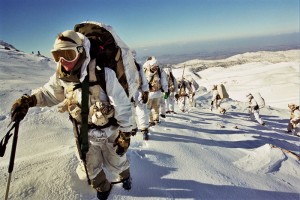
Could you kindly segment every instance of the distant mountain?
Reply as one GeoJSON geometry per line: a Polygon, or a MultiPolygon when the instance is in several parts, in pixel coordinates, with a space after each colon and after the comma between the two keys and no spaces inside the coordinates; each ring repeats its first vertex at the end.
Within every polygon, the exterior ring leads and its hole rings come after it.
{"type": "MultiPolygon", "coordinates": [[[[23,52],[16,48],[12,45],[2,40],[0,40],[0,49],[9,50],[11,50],[19,52],[23,52]]],[[[40,53],[38,50],[37,54],[33,54],[35,53],[33,51],[32,54],[37,56],[42,57],[50,61],[50,58],[41,54],[40,53]]]]}
{"type": "Polygon", "coordinates": [[[282,51],[296,49],[300,49],[299,32],[293,33],[277,35],[265,36],[246,38],[241,38],[224,40],[202,41],[196,41],[184,43],[173,44],[167,45],[155,46],[147,48],[142,48],[136,49],[139,62],[143,63],[148,56],[155,56],[161,64],[174,64],[194,59],[200,59],[209,60],[222,59],[227,58],[234,55],[248,52],[267,51],[282,51]]]}
{"type": "Polygon", "coordinates": [[[7,43],[2,40],[0,40],[0,49],[11,50],[13,50],[20,51],[17,49],[12,45],[7,43]]]}
{"type": "Polygon", "coordinates": [[[184,65],[189,68],[192,68],[195,72],[203,70],[208,68],[215,67],[222,67],[226,68],[231,66],[249,63],[256,62],[267,62],[271,63],[290,62],[299,62],[300,60],[300,50],[290,50],[286,51],[265,51],[249,52],[241,54],[238,54],[224,59],[212,60],[207,60],[195,59],[173,65],[174,68],[182,68],[184,65]]]}

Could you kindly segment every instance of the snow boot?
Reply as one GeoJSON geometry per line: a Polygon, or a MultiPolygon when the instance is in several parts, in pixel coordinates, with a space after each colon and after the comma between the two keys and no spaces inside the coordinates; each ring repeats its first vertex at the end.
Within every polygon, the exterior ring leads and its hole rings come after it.
{"type": "Polygon", "coordinates": [[[227,111],[223,108],[222,107],[220,113],[223,114],[227,113],[225,112],[227,111]]]}
{"type": "Polygon", "coordinates": [[[149,127],[154,126],[155,126],[155,123],[153,122],[149,122],[149,127]]]}
{"type": "Polygon", "coordinates": [[[166,115],[165,114],[161,114],[160,115],[162,118],[166,118],[166,115]]]}
{"type": "Polygon", "coordinates": [[[146,140],[150,139],[149,138],[148,131],[148,129],[143,130],[141,131],[143,135],[143,139],[146,140]]]}
{"type": "Polygon", "coordinates": [[[107,200],[108,197],[112,188],[112,185],[110,185],[110,189],[108,191],[102,192],[97,191],[97,198],[100,200],[107,200]]]}
{"type": "Polygon", "coordinates": [[[127,178],[122,180],[123,185],[121,186],[126,190],[130,190],[131,188],[132,181],[131,183],[131,177],[127,178]]]}

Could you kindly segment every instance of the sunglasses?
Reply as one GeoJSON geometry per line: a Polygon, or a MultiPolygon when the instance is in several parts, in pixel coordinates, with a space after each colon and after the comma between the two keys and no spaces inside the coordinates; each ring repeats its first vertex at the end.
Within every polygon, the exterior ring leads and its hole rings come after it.
{"type": "Polygon", "coordinates": [[[77,59],[79,55],[79,53],[82,53],[83,51],[83,46],[78,46],[76,47],[71,47],[63,48],[55,50],[51,50],[52,55],[55,61],[56,62],[57,62],[62,58],[66,60],[67,61],[71,62],[77,59]]]}

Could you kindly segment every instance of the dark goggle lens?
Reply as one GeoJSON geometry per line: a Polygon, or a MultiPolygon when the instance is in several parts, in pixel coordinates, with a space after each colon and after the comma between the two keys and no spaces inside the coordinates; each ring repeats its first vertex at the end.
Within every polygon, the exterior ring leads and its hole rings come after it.
{"type": "Polygon", "coordinates": [[[72,61],[76,58],[77,54],[75,50],[71,49],[66,49],[68,50],[61,50],[53,51],[52,54],[55,61],[58,62],[61,57],[68,61],[72,61]]]}

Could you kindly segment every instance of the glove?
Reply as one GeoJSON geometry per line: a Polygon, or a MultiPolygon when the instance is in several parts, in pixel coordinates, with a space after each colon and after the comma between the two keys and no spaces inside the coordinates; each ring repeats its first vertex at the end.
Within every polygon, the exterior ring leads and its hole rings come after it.
{"type": "Polygon", "coordinates": [[[213,107],[212,105],[210,108],[211,112],[213,108],[213,107]]]}
{"type": "Polygon", "coordinates": [[[164,94],[163,98],[166,99],[169,97],[169,92],[164,92],[164,94]]]}
{"type": "Polygon", "coordinates": [[[195,96],[195,92],[193,92],[192,95],[193,98],[195,96]]]}
{"type": "Polygon", "coordinates": [[[118,136],[115,140],[113,145],[114,147],[117,146],[116,152],[119,156],[123,156],[126,152],[130,145],[130,140],[131,132],[125,132],[119,131],[119,135],[118,136]]]}
{"type": "Polygon", "coordinates": [[[26,94],[24,94],[24,95],[15,101],[12,106],[11,111],[11,120],[15,122],[17,120],[23,120],[26,115],[28,111],[29,107],[34,107],[37,103],[36,97],[34,95],[30,96],[26,94]]]}
{"type": "Polygon", "coordinates": [[[179,95],[177,94],[175,94],[175,98],[178,102],[179,95]]]}
{"type": "Polygon", "coordinates": [[[148,101],[149,92],[148,91],[144,91],[143,93],[142,91],[142,101],[145,105],[148,101]]]}

